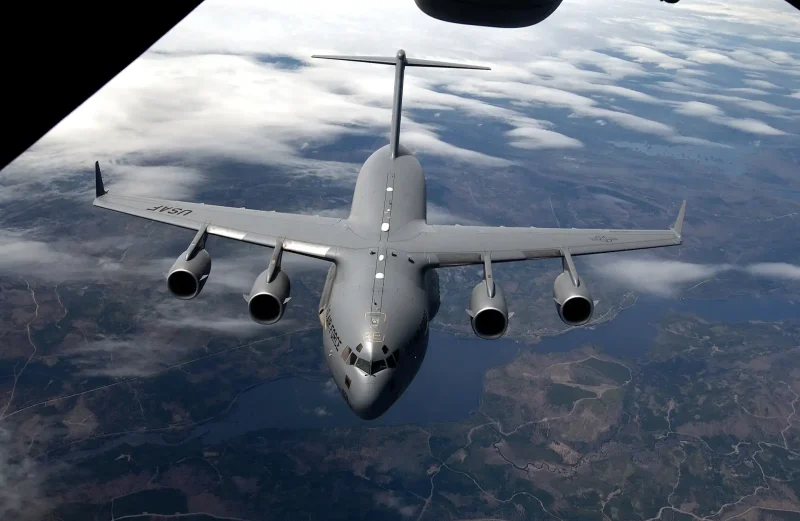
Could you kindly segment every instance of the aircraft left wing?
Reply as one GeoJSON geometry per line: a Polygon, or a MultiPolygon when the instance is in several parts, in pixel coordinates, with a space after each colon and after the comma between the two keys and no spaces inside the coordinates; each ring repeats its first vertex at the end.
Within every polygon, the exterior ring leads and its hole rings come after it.
{"type": "Polygon", "coordinates": [[[661,230],[568,229],[554,228],[491,227],[447,225],[425,225],[416,237],[394,243],[393,246],[409,254],[412,258],[434,267],[459,266],[483,263],[487,254],[492,262],[507,262],[534,259],[563,257],[567,254],[574,256],[674,246],[683,243],[681,234],[686,204],[684,200],[675,223],[669,229],[661,230]]]}
{"type": "Polygon", "coordinates": [[[196,203],[111,194],[105,190],[98,163],[96,163],[96,195],[94,206],[142,218],[196,231],[205,228],[208,234],[268,247],[275,247],[278,240],[282,240],[283,250],[321,259],[333,260],[338,247],[351,248],[364,247],[363,240],[354,234],[343,219],[229,207],[196,203]]]}

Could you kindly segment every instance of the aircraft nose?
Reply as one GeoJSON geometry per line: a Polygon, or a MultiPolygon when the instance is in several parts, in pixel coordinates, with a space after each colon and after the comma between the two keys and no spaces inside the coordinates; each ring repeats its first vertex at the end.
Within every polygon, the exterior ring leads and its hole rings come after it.
{"type": "Polygon", "coordinates": [[[352,392],[348,394],[348,403],[353,412],[361,418],[365,420],[372,420],[378,418],[388,410],[392,402],[384,391],[383,385],[375,383],[364,385],[358,392],[352,392]]]}
{"type": "Polygon", "coordinates": [[[353,406],[351,403],[352,410],[361,418],[365,420],[372,420],[376,419],[382,415],[389,408],[377,406],[376,404],[360,407],[353,406]]]}

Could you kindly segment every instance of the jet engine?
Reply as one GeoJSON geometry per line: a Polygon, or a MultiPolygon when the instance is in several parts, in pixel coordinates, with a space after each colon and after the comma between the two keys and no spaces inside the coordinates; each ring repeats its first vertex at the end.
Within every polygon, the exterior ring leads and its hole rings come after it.
{"type": "Polygon", "coordinates": [[[562,321],[567,324],[573,326],[582,325],[589,321],[593,313],[594,305],[592,298],[586,285],[580,277],[576,275],[578,284],[576,286],[569,271],[565,270],[556,278],[553,288],[553,296],[558,313],[562,321]]]}
{"type": "Polygon", "coordinates": [[[485,280],[475,286],[470,297],[470,307],[468,311],[471,318],[471,323],[473,330],[477,336],[483,339],[497,339],[504,335],[508,326],[508,314],[506,300],[500,287],[492,283],[494,287],[494,293],[492,297],[487,289],[487,281],[485,280]]]}
{"type": "Polygon", "coordinates": [[[432,0],[415,0],[416,5],[426,14],[436,19],[455,23],[482,26],[513,28],[529,26],[539,23],[551,15],[561,4],[562,0],[432,0]]]}
{"type": "Polygon", "coordinates": [[[204,249],[198,249],[192,257],[186,253],[182,254],[175,262],[167,274],[167,283],[169,291],[176,297],[180,299],[187,300],[195,298],[201,291],[206,282],[211,270],[211,258],[209,253],[204,249]]]}
{"type": "Polygon", "coordinates": [[[269,269],[263,271],[257,278],[251,290],[249,297],[247,297],[249,314],[254,321],[261,324],[270,325],[279,321],[283,316],[286,304],[290,298],[290,278],[278,267],[272,278],[268,283],[269,269]]]}

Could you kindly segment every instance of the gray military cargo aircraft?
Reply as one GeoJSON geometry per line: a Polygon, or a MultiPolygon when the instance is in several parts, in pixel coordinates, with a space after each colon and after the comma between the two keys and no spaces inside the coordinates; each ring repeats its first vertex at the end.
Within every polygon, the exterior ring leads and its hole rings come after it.
{"type": "Polygon", "coordinates": [[[493,279],[492,263],[561,257],[563,272],[554,280],[553,297],[559,317],[572,327],[589,322],[595,306],[586,284],[576,271],[572,256],[680,245],[685,208],[684,200],[674,224],[667,230],[559,229],[528,227],[443,226],[426,223],[426,184],[421,165],[413,153],[399,143],[404,67],[489,68],[408,58],[401,49],[394,57],[314,56],[320,58],[395,65],[395,80],[390,143],[373,153],[363,165],[357,179],[349,218],[341,219],[110,194],[104,189],[99,164],[95,162],[96,192],[94,206],[197,231],[187,250],[175,262],[166,277],[169,291],[179,299],[193,299],[201,292],[211,271],[211,257],[205,248],[207,236],[212,235],[273,248],[270,264],[256,279],[248,296],[244,295],[251,318],[259,324],[276,324],[283,316],[290,297],[290,279],[280,266],[283,251],[331,261],[318,308],[323,334],[323,353],[335,382],[352,411],[364,419],[378,418],[398,399],[417,374],[427,351],[430,321],[436,316],[440,304],[437,268],[482,264],[484,277],[473,289],[467,310],[474,333],[482,339],[497,339],[505,334],[510,316],[502,289],[493,279]]]}

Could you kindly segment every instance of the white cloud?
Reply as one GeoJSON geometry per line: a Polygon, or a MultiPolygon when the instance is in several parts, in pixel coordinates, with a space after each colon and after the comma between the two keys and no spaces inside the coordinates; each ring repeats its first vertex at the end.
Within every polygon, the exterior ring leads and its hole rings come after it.
{"type": "Polygon", "coordinates": [[[334,397],[339,395],[340,393],[339,389],[336,384],[334,380],[328,379],[322,384],[323,394],[324,394],[330,397],[334,397]]]}
{"type": "Polygon", "coordinates": [[[691,101],[677,103],[676,112],[684,115],[703,118],[713,123],[727,126],[735,129],[754,134],[772,136],[785,134],[786,133],[761,121],[753,119],[739,119],[726,116],[725,112],[716,106],[702,102],[691,101]]]}
{"type": "Polygon", "coordinates": [[[725,121],[725,124],[733,128],[754,134],[765,135],[782,135],[786,133],[772,127],[763,122],[753,119],[738,119],[730,118],[725,121]]]}
{"type": "MultiPolygon", "coordinates": [[[[795,62],[796,60],[793,55],[785,51],[774,50],[768,48],[764,48],[760,50],[768,59],[776,63],[781,64],[790,64],[795,62]]],[[[773,86],[776,88],[778,86],[773,86]]]]}
{"type": "Polygon", "coordinates": [[[780,107],[762,100],[743,99],[743,98],[721,95],[708,95],[709,98],[732,103],[753,111],[760,112],[770,115],[775,116],[786,114],[788,111],[786,108],[780,107]]]}
{"type": "Polygon", "coordinates": [[[674,33],[675,29],[669,25],[665,23],[657,22],[649,22],[644,25],[654,31],[662,33],[674,33]]]}
{"type": "Polygon", "coordinates": [[[764,80],[756,79],[746,79],[742,81],[748,85],[761,89],[776,89],[780,87],[770,82],[764,80]]]}
{"type": "Polygon", "coordinates": [[[609,78],[616,79],[620,79],[628,77],[638,77],[650,75],[649,73],[639,64],[600,52],[588,49],[567,49],[559,52],[558,56],[571,63],[594,66],[600,68],[609,78]]]}
{"type": "Polygon", "coordinates": [[[427,131],[421,129],[402,132],[402,143],[420,152],[429,153],[488,167],[506,166],[512,164],[511,161],[455,146],[440,140],[433,132],[427,131]]]}
{"type": "MultiPolygon", "coordinates": [[[[789,114],[790,110],[762,100],[749,99],[740,97],[714,93],[702,92],[702,90],[717,89],[710,85],[703,82],[687,82],[687,80],[681,80],[682,83],[670,82],[659,82],[658,88],[677,94],[683,94],[706,99],[718,101],[735,105],[750,110],[763,113],[772,116],[783,116],[789,114]]],[[[727,89],[730,91],[737,91],[750,90],[752,89],[727,89]]]]}
{"type": "Polygon", "coordinates": [[[627,259],[598,265],[596,268],[600,274],[625,287],[646,293],[664,296],[673,295],[684,286],[689,283],[696,282],[711,278],[721,272],[731,269],[729,265],[705,265],[677,261],[657,260],[627,259]]]}
{"type": "Polygon", "coordinates": [[[203,351],[205,344],[214,336],[237,339],[244,344],[251,342],[261,343],[303,329],[302,325],[296,320],[286,316],[277,324],[269,326],[260,325],[249,319],[245,302],[240,299],[240,314],[233,316],[227,314],[236,310],[228,305],[226,309],[206,298],[182,302],[178,305],[162,301],[150,309],[140,311],[139,324],[150,324],[148,331],[134,335],[113,335],[92,340],[85,344],[78,344],[67,352],[70,363],[77,367],[81,375],[120,378],[147,377],[180,363],[187,362],[193,353],[209,354],[203,351]]]}
{"type": "MultiPolygon", "coordinates": [[[[774,71],[789,75],[798,76],[797,68],[800,64],[800,60],[788,56],[788,60],[781,54],[781,61],[775,61],[763,55],[764,49],[755,48],[755,49],[738,48],[730,52],[729,56],[737,62],[742,69],[753,71],[774,71]]],[[[793,16],[797,16],[795,12],[793,16]]]]}
{"type": "MultiPolygon", "coordinates": [[[[645,133],[663,136],[670,136],[675,134],[674,128],[662,123],[626,113],[598,107],[596,100],[560,89],[538,85],[533,85],[516,82],[478,82],[473,79],[449,86],[454,92],[487,97],[504,98],[524,101],[534,105],[551,106],[566,108],[572,110],[574,114],[581,117],[598,118],[609,120],[625,128],[645,133]]],[[[513,138],[526,133],[535,134],[526,130],[508,134],[513,138]]],[[[558,138],[562,144],[569,141],[558,138]]],[[[540,139],[545,139],[540,133],[540,139]]]]}
{"type": "Polygon", "coordinates": [[[720,53],[702,49],[699,50],[691,51],[687,54],[687,58],[692,61],[704,64],[712,64],[735,65],[738,63],[725,55],[720,53]]]}
{"type": "Polygon", "coordinates": [[[593,266],[600,275],[608,278],[626,288],[642,292],[663,296],[674,295],[688,284],[696,283],[713,278],[720,273],[734,271],[760,277],[800,281],[800,266],[786,263],[758,263],[742,266],[726,264],[698,264],[678,261],[640,258],[614,261],[596,260],[593,266]]]}
{"type": "Polygon", "coordinates": [[[740,87],[738,88],[731,88],[727,89],[727,91],[739,94],[762,95],[769,95],[770,93],[764,90],[752,88],[744,88],[740,87]]]}
{"type": "Polygon", "coordinates": [[[511,146],[524,149],[566,148],[579,148],[584,145],[578,140],[549,130],[532,127],[522,127],[506,132],[506,136],[513,138],[511,142],[511,146]]]}
{"type": "Polygon", "coordinates": [[[655,121],[631,114],[600,108],[588,108],[582,111],[575,111],[593,118],[602,118],[613,121],[620,126],[628,129],[645,133],[668,137],[676,134],[674,128],[668,125],[655,121]]]}
{"type": "Polygon", "coordinates": [[[77,244],[69,241],[54,241],[49,237],[35,238],[38,234],[35,229],[27,232],[0,230],[0,271],[6,275],[22,276],[49,282],[61,282],[77,280],[101,280],[105,275],[118,271],[119,267],[114,258],[99,254],[99,243],[94,244],[88,243],[77,244]],[[87,253],[91,251],[93,255],[87,253]]]}
{"type": "Polygon", "coordinates": [[[664,53],[643,45],[632,45],[624,49],[623,52],[637,61],[644,63],[652,63],[663,69],[678,69],[691,65],[685,60],[668,55],[664,53]]]}
{"type": "MultiPolygon", "coordinates": [[[[611,84],[614,80],[618,80],[629,76],[646,76],[641,67],[630,62],[595,52],[585,52],[566,51],[559,54],[559,58],[545,58],[527,64],[525,68],[532,73],[529,77],[518,80],[527,83],[532,83],[563,90],[573,90],[589,92],[599,92],[628,98],[637,101],[651,103],[656,103],[660,101],[647,94],[627,88],[611,84]],[[579,65],[597,67],[605,66],[602,72],[581,67],[579,65]]],[[[503,78],[508,81],[512,78],[503,78]]]]}
{"type": "Polygon", "coordinates": [[[669,138],[669,142],[670,141],[677,144],[684,144],[689,145],[709,147],[718,148],[733,148],[732,146],[721,143],[714,142],[706,139],[682,136],[678,136],[669,138]]]}
{"type": "Polygon", "coordinates": [[[320,417],[330,416],[333,413],[331,413],[323,406],[319,406],[314,409],[314,414],[320,417]]]}
{"type": "Polygon", "coordinates": [[[746,269],[747,272],[753,275],[771,278],[776,278],[794,280],[800,280],[800,266],[784,263],[759,263],[748,266],[746,269]]]}
{"type": "Polygon", "coordinates": [[[730,23],[737,30],[747,29],[749,25],[756,25],[775,32],[782,33],[797,34],[797,29],[793,17],[797,15],[795,9],[784,2],[766,5],[760,2],[749,2],[739,2],[734,9],[730,5],[714,2],[699,2],[688,4],[681,2],[680,11],[689,12],[699,15],[715,24],[715,30],[722,31],[721,24],[730,23]]]}
{"type": "Polygon", "coordinates": [[[701,102],[693,101],[689,102],[684,102],[679,104],[675,111],[681,114],[701,117],[724,116],[724,112],[717,106],[701,102]]]}

